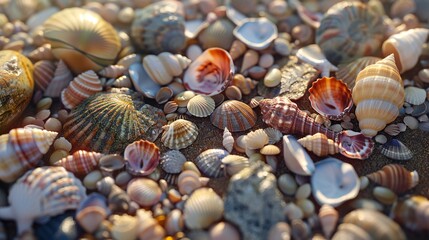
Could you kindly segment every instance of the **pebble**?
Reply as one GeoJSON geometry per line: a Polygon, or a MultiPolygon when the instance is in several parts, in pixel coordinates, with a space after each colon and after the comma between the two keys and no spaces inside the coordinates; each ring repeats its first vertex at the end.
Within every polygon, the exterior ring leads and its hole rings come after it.
{"type": "Polygon", "coordinates": [[[285,39],[281,38],[278,38],[274,40],[274,48],[276,52],[277,53],[282,56],[287,56],[290,54],[292,47],[290,43],[285,39]]]}
{"type": "Polygon", "coordinates": [[[387,137],[384,135],[380,134],[376,136],[375,139],[376,142],[381,144],[385,144],[387,141],[387,137]]]}
{"type": "Polygon", "coordinates": [[[57,150],[55,150],[51,155],[49,159],[50,164],[52,165],[56,162],[63,158],[68,156],[69,154],[69,152],[61,149],[57,150]]]}
{"type": "Polygon", "coordinates": [[[369,179],[365,176],[361,176],[360,179],[360,190],[362,190],[366,189],[366,188],[369,184],[369,179]]]}
{"type": "Polygon", "coordinates": [[[428,122],[429,120],[429,118],[427,114],[423,114],[425,115],[420,115],[422,116],[418,117],[418,121],[421,122],[428,122]]]}
{"type": "Polygon", "coordinates": [[[95,170],[91,172],[84,177],[83,182],[84,186],[89,190],[96,190],[97,186],[96,187],[97,182],[103,178],[101,171],[97,170],[95,170]]]}
{"type": "Polygon", "coordinates": [[[426,83],[429,83],[429,69],[423,69],[419,71],[418,76],[420,79],[422,81],[426,83]]]}
{"type": "Polygon", "coordinates": [[[227,98],[231,100],[241,100],[242,98],[242,93],[240,89],[236,86],[228,86],[224,92],[227,98]]]}
{"type": "Polygon", "coordinates": [[[63,137],[61,137],[55,140],[53,145],[55,150],[64,150],[68,152],[70,152],[72,148],[72,144],[66,139],[63,137]]]}
{"type": "Polygon", "coordinates": [[[268,71],[268,72],[264,78],[264,85],[267,87],[275,87],[280,84],[281,79],[282,75],[281,71],[280,70],[276,68],[272,68],[272,69],[268,71]]]}
{"type": "Polygon", "coordinates": [[[36,106],[38,112],[39,111],[47,109],[50,109],[51,106],[53,101],[52,98],[46,97],[48,98],[44,98],[39,101],[36,106]]]}
{"type": "Polygon", "coordinates": [[[128,182],[134,177],[126,171],[122,171],[116,176],[115,180],[115,184],[119,186],[125,186],[129,183],[128,182]]]}
{"type": "Polygon", "coordinates": [[[315,207],[312,201],[308,199],[301,199],[296,202],[296,203],[298,207],[302,210],[304,217],[306,217],[306,218],[312,215],[315,211],[315,207]]]}
{"type": "Polygon", "coordinates": [[[45,109],[43,110],[42,110],[37,113],[35,118],[43,121],[47,119],[50,115],[51,113],[49,109],[45,109]]]}
{"type": "Polygon", "coordinates": [[[384,204],[389,205],[393,204],[397,197],[395,193],[391,190],[387,188],[378,186],[373,189],[373,196],[379,201],[384,204]]]}
{"type": "Polygon", "coordinates": [[[280,190],[280,191],[286,195],[294,195],[298,187],[292,175],[286,173],[284,174],[283,174],[278,178],[277,183],[280,190]]]}
{"type": "Polygon", "coordinates": [[[311,192],[311,185],[308,183],[301,185],[297,190],[295,194],[295,198],[298,200],[306,199],[310,196],[311,192]]]}
{"type": "Polygon", "coordinates": [[[352,127],[354,127],[352,122],[341,122],[341,126],[343,129],[350,130],[354,128],[352,127]]]}
{"type": "Polygon", "coordinates": [[[342,119],[344,122],[350,122],[351,120],[351,118],[349,114],[345,115],[344,115],[342,119]]]}
{"type": "Polygon", "coordinates": [[[332,125],[328,128],[335,132],[341,132],[343,129],[341,125],[339,124],[334,124],[332,125]]]}
{"type": "Polygon", "coordinates": [[[22,121],[22,125],[25,126],[31,124],[35,124],[36,119],[32,116],[26,116],[22,121]]]}
{"type": "Polygon", "coordinates": [[[48,118],[45,123],[44,126],[45,129],[49,131],[60,132],[61,132],[62,128],[62,124],[61,123],[58,119],[54,118],[48,118]]]}
{"type": "Polygon", "coordinates": [[[134,9],[130,7],[126,7],[122,9],[121,9],[119,13],[118,14],[118,18],[119,22],[126,24],[131,22],[134,18],[134,9]]]}
{"type": "Polygon", "coordinates": [[[62,109],[57,112],[58,118],[63,124],[67,119],[69,114],[67,111],[68,110],[62,109]]]}
{"type": "Polygon", "coordinates": [[[268,54],[266,53],[261,55],[259,60],[258,65],[264,68],[268,68],[272,66],[274,63],[274,56],[273,58],[272,54],[268,54]]]}
{"type": "Polygon", "coordinates": [[[415,118],[411,116],[405,116],[403,120],[404,124],[409,127],[409,128],[413,130],[418,128],[419,121],[415,118]]]}
{"type": "Polygon", "coordinates": [[[287,217],[287,219],[291,221],[295,219],[302,219],[304,216],[304,214],[300,207],[299,207],[294,203],[290,203],[286,205],[285,210],[285,214],[287,217]]]}
{"type": "Polygon", "coordinates": [[[409,106],[405,108],[405,113],[408,114],[412,114],[414,110],[414,108],[410,106],[409,106]]]}

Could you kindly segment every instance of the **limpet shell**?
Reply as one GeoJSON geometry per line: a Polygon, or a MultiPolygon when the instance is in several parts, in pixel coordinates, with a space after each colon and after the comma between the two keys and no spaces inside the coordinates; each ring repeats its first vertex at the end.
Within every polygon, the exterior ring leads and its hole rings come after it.
{"type": "Polygon", "coordinates": [[[164,130],[161,137],[161,142],[168,148],[177,150],[185,148],[189,146],[197,139],[198,133],[198,129],[195,123],[183,119],[179,119],[167,125],[165,125],[161,128],[164,130]]]}
{"type": "Polygon", "coordinates": [[[201,188],[194,191],[190,196],[186,202],[184,208],[184,213],[185,225],[190,229],[202,229],[210,225],[221,218],[224,210],[224,204],[222,199],[212,189],[208,188],[201,188]]]}
{"type": "Polygon", "coordinates": [[[213,99],[211,97],[202,95],[196,95],[196,96],[190,99],[187,104],[187,108],[189,112],[192,115],[198,117],[206,117],[208,116],[214,111],[215,107],[215,103],[213,99]]]}
{"type": "Polygon", "coordinates": [[[180,151],[176,150],[171,150],[162,154],[160,160],[160,164],[162,169],[168,173],[176,174],[181,172],[183,164],[186,162],[186,158],[180,151]]]}
{"type": "Polygon", "coordinates": [[[132,201],[134,201],[143,207],[149,207],[157,203],[161,198],[162,192],[158,184],[154,181],[150,179],[146,178],[135,178],[128,183],[127,188],[127,193],[132,201]]]}
{"type": "Polygon", "coordinates": [[[222,159],[229,154],[226,150],[220,149],[208,149],[199,154],[194,161],[200,171],[205,175],[212,178],[218,178],[223,176],[224,174],[224,167],[222,163],[222,159]]]}
{"type": "Polygon", "coordinates": [[[137,176],[146,176],[154,172],[159,162],[159,148],[153,143],[149,141],[145,140],[140,140],[134,142],[130,144],[125,148],[124,155],[125,163],[127,171],[131,174],[137,176]]]}
{"type": "Polygon", "coordinates": [[[226,126],[230,132],[236,132],[248,130],[254,126],[256,122],[256,113],[246,104],[242,102],[235,100],[227,100],[222,103],[219,107],[217,107],[210,117],[211,123],[218,128],[223,130],[226,126]]]}

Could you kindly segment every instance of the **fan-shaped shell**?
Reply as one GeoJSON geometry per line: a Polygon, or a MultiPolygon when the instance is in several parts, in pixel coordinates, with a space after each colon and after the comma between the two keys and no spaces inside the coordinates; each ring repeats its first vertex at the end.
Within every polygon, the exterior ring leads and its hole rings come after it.
{"type": "Polygon", "coordinates": [[[61,93],[61,91],[69,85],[70,81],[72,81],[73,77],[73,76],[66,64],[65,64],[61,59],[56,67],[53,78],[49,81],[49,83],[44,92],[44,96],[53,97],[60,97],[61,93]]]}
{"type": "Polygon", "coordinates": [[[389,123],[395,120],[399,113],[399,108],[401,108],[404,102],[404,91],[402,79],[395,64],[395,60],[393,54],[392,54],[374,64],[367,67],[359,73],[356,79],[356,83],[352,93],[353,101],[356,105],[356,109],[355,113],[362,133],[368,136],[374,136],[389,123]],[[373,89],[370,91],[367,89],[373,89]]]}
{"type": "Polygon", "coordinates": [[[246,104],[240,101],[234,100],[228,100],[223,102],[220,106],[215,109],[210,118],[211,123],[215,126],[220,129],[228,128],[229,132],[236,132],[248,130],[254,126],[256,122],[256,113],[246,104]]]}
{"type": "Polygon", "coordinates": [[[183,83],[186,89],[191,90],[197,93],[210,96],[220,93],[227,87],[232,79],[235,69],[232,59],[228,52],[220,48],[210,48],[205,51],[195,60],[190,64],[183,77],[183,83]]]}
{"type": "Polygon", "coordinates": [[[223,158],[229,154],[226,150],[220,149],[208,149],[199,154],[194,161],[200,171],[205,175],[212,178],[217,178],[222,177],[224,173],[223,171],[224,167],[221,162],[223,158]]]}
{"type": "Polygon", "coordinates": [[[168,173],[176,174],[181,172],[183,164],[186,162],[186,158],[180,151],[176,150],[171,150],[162,154],[160,161],[160,164],[163,170],[168,173]]]}
{"type": "Polygon", "coordinates": [[[98,229],[102,222],[110,213],[110,211],[106,204],[107,199],[102,195],[94,192],[89,195],[81,202],[79,207],[76,213],[76,220],[79,224],[86,232],[91,233],[98,229]]]}
{"type": "Polygon", "coordinates": [[[275,144],[282,139],[283,135],[278,129],[273,128],[269,127],[264,129],[265,133],[267,134],[269,139],[268,143],[271,144],[275,144]]]}
{"type": "Polygon", "coordinates": [[[186,47],[185,24],[183,15],[184,11],[183,3],[179,2],[159,1],[136,11],[135,12],[135,16],[131,26],[131,38],[139,49],[146,52],[157,54],[163,52],[177,53],[186,47]]]}
{"type": "Polygon", "coordinates": [[[61,98],[62,102],[66,108],[70,109],[74,108],[86,99],[92,95],[102,90],[101,82],[96,73],[92,69],[87,71],[80,74],[70,83],[68,87],[61,92],[61,98]]]}
{"type": "Polygon", "coordinates": [[[237,28],[235,28],[233,33],[236,38],[241,41],[249,47],[253,49],[260,50],[267,48],[272,41],[277,38],[278,34],[276,25],[266,18],[262,17],[263,18],[248,18],[241,23],[237,28]]]}
{"type": "Polygon", "coordinates": [[[408,160],[412,158],[413,157],[413,153],[409,150],[409,148],[400,141],[396,139],[393,139],[388,142],[384,144],[383,144],[382,148],[381,153],[387,157],[396,160],[408,160]]]}
{"type": "Polygon", "coordinates": [[[372,141],[370,137],[366,137],[366,136],[360,133],[349,130],[347,130],[339,133],[335,141],[339,144],[340,152],[341,154],[349,158],[358,159],[364,159],[368,158],[371,154],[373,150],[374,146],[374,142],[372,141]]]}
{"type": "Polygon", "coordinates": [[[124,155],[125,162],[127,171],[132,175],[141,176],[145,176],[151,174],[155,170],[158,165],[160,156],[159,149],[155,144],[149,141],[144,140],[140,140],[134,142],[130,144],[125,148],[124,155]]]}
{"type": "Polygon", "coordinates": [[[349,63],[346,63],[338,65],[338,70],[336,73],[336,77],[343,80],[343,82],[347,84],[348,88],[353,89],[355,84],[355,80],[360,71],[367,67],[368,66],[374,64],[380,60],[381,60],[381,58],[370,56],[364,56],[366,57],[361,57],[349,63]]]}
{"type": "Polygon", "coordinates": [[[89,173],[95,169],[98,165],[100,159],[103,155],[103,154],[95,152],[89,152],[82,150],[80,150],[73,153],[73,154],[61,159],[54,164],[57,166],[61,166],[65,168],[65,169],[78,175],[85,175],[89,173]]]}
{"type": "Polygon", "coordinates": [[[78,8],[67,8],[51,16],[43,25],[44,31],[44,36],[51,45],[53,54],[56,58],[61,59],[69,66],[74,73],[80,73],[89,70],[100,71],[104,66],[112,65],[120,50],[120,43],[119,38],[114,28],[109,23],[105,21],[97,14],[89,10],[78,8]]]}
{"type": "Polygon", "coordinates": [[[43,91],[45,91],[52,79],[53,79],[56,68],[56,64],[52,61],[44,60],[43,60],[36,62],[34,65],[34,71],[33,75],[34,77],[34,81],[37,87],[43,91]]]}
{"type": "Polygon", "coordinates": [[[234,143],[234,138],[231,133],[228,129],[229,128],[225,128],[224,130],[222,144],[227,151],[230,152],[232,151],[234,143]]]}
{"type": "Polygon", "coordinates": [[[202,95],[196,95],[196,96],[190,99],[187,104],[187,108],[190,114],[197,117],[206,117],[210,115],[214,111],[215,107],[215,103],[213,99],[211,97],[202,95]]]}
{"type": "Polygon", "coordinates": [[[325,134],[319,133],[317,133],[313,135],[309,135],[300,139],[298,139],[298,142],[308,150],[312,152],[316,155],[320,157],[323,157],[329,155],[333,155],[339,152],[339,147],[337,143],[336,143],[332,140],[327,138],[325,134]]]}
{"type": "Polygon", "coordinates": [[[0,218],[5,219],[13,219],[17,221],[18,229],[18,234],[22,234],[26,231],[30,231],[33,221],[38,218],[54,216],[70,209],[76,209],[80,203],[86,196],[85,189],[79,179],[75,178],[72,173],[68,172],[62,167],[40,167],[26,172],[10,189],[8,198],[10,206],[0,208],[0,218]]]}
{"type": "Polygon", "coordinates": [[[352,96],[351,92],[347,86],[342,81],[332,77],[324,77],[312,83],[312,87],[308,90],[310,93],[309,99],[314,110],[315,110],[321,115],[327,117],[332,120],[341,120],[344,115],[350,111],[353,105],[352,96]]]}
{"type": "Polygon", "coordinates": [[[410,86],[406,88],[405,87],[404,93],[405,91],[405,102],[409,103],[413,105],[419,105],[424,103],[425,102],[427,93],[426,93],[425,89],[410,86]]]}
{"type": "Polygon", "coordinates": [[[329,205],[324,204],[320,209],[318,214],[320,223],[321,224],[324,235],[326,238],[330,238],[336,227],[339,217],[339,215],[336,209],[329,205]]]}
{"type": "Polygon", "coordinates": [[[200,176],[195,171],[189,170],[184,170],[183,172],[179,174],[177,182],[177,185],[180,193],[188,195],[192,193],[194,190],[199,188],[203,186],[203,185],[200,180],[200,176]]]}
{"type": "Polygon", "coordinates": [[[235,26],[232,22],[224,18],[220,18],[212,23],[205,29],[200,33],[198,35],[198,39],[203,49],[206,49],[214,47],[218,47],[224,49],[230,49],[231,45],[234,40],[233,31],[235,26]]]}
{"type": "Polygon", "coordinates": [[[162,133],[161,140],[164,145],[171,149],[175,149],[177,150],[185,148],[191,145],[197,138],[198,134],[198,130],[197,126],[193,122],[183,119],[179,119],[169,124],[164,126],[163,127],[164,132],[162,133]]]}
{"type": "Polygon", "coordinates": [[[27,170],[36,166],[41,159],[43,155],[47,153],[58,133],[49,131],[32,128],[19,128],[10,130],[8,134],[0,135],[0,179],[5,182],[13,182],[27,170]]]}
{"type": "Polygon", "coordinates": [[[27,0],[15,0],[17,1],[12,1],[5,4],[4,9],[5,13],[7,14],[8,18],[11,22],[14,21],[19,20],[23,21],[25,20],[32,15],[37,11],[39,6],[38,2],[31,1],[27,0]]]}
{"type": "Polygon", "coordinates": [[[224,209],[224,204],[222,199],[212,189],[208,188],[201,188],[194,191],[190,196],[186,202],[184,208],[184,217],[186,226],[190,229],[202,229],[207,227],[216,221],[222,218],[222,216],[224,209]]]}
{"type": "Polygon", "coordinates": [[[146,55],[143,59],[143,66],[151,78],[153,80],[159,84],[164,85],[168,84],[172,81],[174,76],[180,76],[185,68],[191,63],[191,60],[186,57],[179,54],[174,55],[168,52],[163,52],[158,55],[146,55]]]}
{"type": "Polygon", "coordinates": [[[330,8],[326,13],[320,22],[320,26],[316,31],[316,43],[320,46],[328,60],[335,65],[347,62],[356,58],[368,55],[375,55],[379,50],[384,37],[385,28],[382,17],[374,12],[369,10],[365,4],[358,2],[340,2],[330,8]]]}
{"type": "Polygon", "coordinates": [[[158,184],[154,181],[150,179],[146,178],[135,178],[128,183],[127,188],[127,193],[130,197],[130,199],[138,204],[143,207],[149,207],[156,204],[161,198],[162,193],[161,189],[158,184]]]}
{"type": "Polygon", "coordinates": [[[249,132],[246,136],[245,140],[246,144],[246,148],[253,149],[259,149],[263,147],[267,144],[268,144],[269,139],[268,136],[263,129],[257,129],[259,130],[249,132]]]}
{"type": "Polygon", "coordinates": [[[382,169],[367,175],[369,179],[382,186],[386,187],[399,194],[404,192],[414,187],[418,184],[419,180],[419,174],[415,171],[411,172],[401,165],[397,164],[387,164],[382,169]]]}
{"type": "Polygon", "coordinates": [[[72,110],[63,126],[64,132],[64,137],[71,142],[74,150],[78,149],[109,153],[121,152],[130,143],[139,139],[146,139],[153,142],[158,136],[161,130],[161,126],[165,124],[166,120],[162,111],[149,105],[144,105],[139,97],[132,93],[98,93],[89,98],[72,110]]]}

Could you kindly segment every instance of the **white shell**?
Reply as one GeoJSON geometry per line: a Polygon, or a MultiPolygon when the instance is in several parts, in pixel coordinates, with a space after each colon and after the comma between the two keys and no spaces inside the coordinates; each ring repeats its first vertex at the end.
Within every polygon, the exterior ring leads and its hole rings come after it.
{"type": "Polygon", "coordinates": [[[222,199],[212,189],[208,188],[201,188],[194,191],[190,196],[186,202],[184,208],[184,214],[185,222],[186,226],[190,229],[202,229],[207,227],[216,221],[222,218],[223,213],[224,209],[224,204],[222,199]]]}
{"type": "Polygon", "coordinates": [[[215,107],[215,103],[213,99],[211,97],[202,95],[196,95],[196,96],[190,99],[187,104],[187,108],[190,114],[197,117],[206,117],[208,116],[214,111],[215,107]]]}
{"type": "Polygon", "coordinates": [[[234,29],[233,33],[236,38],[246,44],[250,48],[257,50],[262,50],[268,47],[273,40],[277,38],[278,32],[276,25],[266,18],[262,17],[263,18],[252,18],[244,20],[241,24],[234,29]]]}
{"type": "Polygon", "coordinates": [[[231,154],[226,156],[221,160],[224,167],[224,168],[226,175],[231,176],[239,172],[243,169],[247,167],[249,167],[249,159],[245,157],[231,154]]]}
{"type": "Polygon", "coordinates": [[[223,135],[223,139],[222,144],[227,151],[231,153],[231,152],[233,148],[234,143],[234,139],[230,131],[225,127],[223,135]]]}
{"type": "Polygon", "coordinates": [[[278,129],[273,128],[269,127],[264,129],[265,133],[268,135],[269,139],[268,143],[271,144],[275,144],[282,139],[283,135],[278,129]]]}
{"type": "Polygon", "coordinates": [[[268,144],[269,139],[268,136],[263,129],[257,129],[259,130],[249,132],[246,136],[245,141],[246,139],[246,148],[251,149],[259,149],[263,147],[267,144],[268,144]]]}
{"type": "Polygon", "coordinates": [[[184,170],[181,174],[180,172],[177,182],[178,188],[180,193],[186,195],[184,194],[188,195],[191,194],[194,190],[202,187],[202,184],[199,178],[200,178],[200,174],[194,171],[190,170],[184,170]]]}
{"type": "Polygon", "coordinates": [[[307,176],[311,175],[315,170],[315,166],[312,160],[306,151],[298,142],[294,136],[290,135],[284,135],[283,138],[283,144],[284,160],[288,169],[297,174],[307,176]]]}
{"type": "Polygon", "coordinates": [[[405,88],[405,102],[409,103],[413,105],[419,105],[424,103],[426,99],[426,92],[424,89],[410,86],[410,87],[405,88]]]}
{"type": "Polygon", "coordinates": [[[148,55],[143,58],[143,66],[153,81],[154,79],[158,84],[163,85],[169,84],[173,79],[174,76],[178,76],[182,74],[183,70],[191,63],[191,60],[183,56],[178,54],[174,55],[168,52],[164,52],[157,55],[148,55]]]}

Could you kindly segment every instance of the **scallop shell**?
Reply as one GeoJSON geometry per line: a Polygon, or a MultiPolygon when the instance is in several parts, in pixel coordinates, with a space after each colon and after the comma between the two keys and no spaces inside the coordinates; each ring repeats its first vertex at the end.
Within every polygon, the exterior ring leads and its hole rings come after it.
{"type": "Polygon", "coordinates": [[[353,60],[353,59],[367,55],[375,55],[379,49],[384,38],[385,28],[382,17],[369,10],[365,4],[358,2],[340,2],[331,7],[326,13],[320,22],[320,26],[316,31],[316,41],[329,61],[335,65],[353,60]]]}
{"type": "Polygon", "coordinates": [[[383,55],[387,56],[393,53],[400,73],[402,73],[412,68],[416,65],[420,55],[423,50],[422,44],[426,42],[427,37],[429,33],[429,29],[419,28],[414,28],[391,36],[383,43],[382,47],[383,55]]]}
{"type": "Polygon", "coordinates": [[[289,170],[297,174],[305,176],[310,176],[314,172],[315,168],[313,161],[304,149],[292,135],[284,135],[283,138],[283,148],[284,160],[286,165],[289,170]]]}
{"type": "Polygon", "coordinates": [[[238,87],[243,94],[246,95],[250,94],[252,90],[256,87],[258,82],[249,78],[247,78],[240,74],[235,74],[232,80],[231,86],[232,85],[238,87]]]}
{"type": "Polygon", "coordinates": [[[231,133],[226,127],[224,130],[222,144],[227,151],[230,152],[232,151],[234,143],[234,138],[231,133]]]}
{"type": "Polygon", "coordinates": [[[415,231],[428,230],[429,226],[427,225],[429,217],[428,213],[429,203],[428,199],[422,196],[415,195],[413,196],[406,197],[398,201],[393,205],[390,213],[390,217],[400,224],[410,229],[415,231]]]}
{"type": "Polygon", "coordinates": [[[179,119],[169,124],[162,127],[164,131],[161,138],[162,143],[167,147],[171,149],[175,149],[177,150],[185,148],[191,145],[197,138],[198,134],[198,130],[197,126],[193,122],[183,119],[179,119]]]}
{"type": "Polygon", "coordinates": [[[208,177],[212,178],[216,178],[223,177],[224,173],[224,167],[222,163],[222,159],[229,154],[226,150],[220,149],[209,149],[204,151],[197,156],[194,161],[198,168],[202,173],[208,177]]]}
{"type": "Polygon", "coordinates": [[[180,151],[176,150],[171,150],[162,154],[160,161],[161,168],[167,173],[176,174],[181,172],[183,164],[186,162],[186,158],[180,151]]]}
{"type": "Polygon", "coordinates": [[[342,81],[332,77],[326,77],[320,78],[317,81],[313,82],[312,87],[308,90],[310,94],[309,98],[311,105],[319,114],[332,120],[341,120],[344,115],[350,111],[353,105],[352,96],[351,92],[347,86],[342,81]]]}
{"type": "Polygon", "coordinates": [[[186,47],[185,24],[183,15],[184,11],[183,3],[177,2],[172,3],[167,1],[161,1],[149,5],[141,9],[136,10],[134,19],[131,26],[131,38],[138,48],[143,51],[156,54],[163,52],[177,53],[186,47]]]}
{"type": "Polygon", "coordinates": [[[6,13],[8,17],[8,18],[11,22],[14,21],[19,20],[23,21],[30,17],[32,15],[36,13],[38,6],[38,2],[36,2],[25,0],[15,0],[17,1],[12,1],[5,4],[4,9],[4,13],[6,13]]]}
{"type": "Polygon", "coordinates": [[[347,130],[339,133],[335,141],[339,144],[339,149],[341,154],[349,158],[358,159],[364,159],[368,158],[371,154],[374,148],[374,143],[371,138],[367,137],[360,133],[349,130],[347,130]]]}
{"type": "Polygon", "coordinates": [[[424,103],[426,99],[426,92],[424,89],[410,86],[406,88],[405,89],[405,102],[409,103],[413,105],[419,105],[424,103]]]}
{"type": "Polygon", "coordinates": [[[249,161],[249,159],[245,157],[237,155],[233,155],[231,154],[226,156],[221,160],[224,167],[225,173],[225,175],[229,176],[233,176],[233,175],[250,166],[249,161]]]}
{"type": "Polygon", "coordinates": [[[154,205],[159,202],[161,198],[162,192],[158,184],[154,181],[150,179],[146,178],[135,178],[128,183],[127,188],[127,193],[130,197],[130,199],[138,204],[143,207],[149,207],[154,205]]]}
{"type": "Polygon", "coordinates": [[[383,144],[382,148],[381,153],[387,157],[396,160],[408,160],[412,158],[413,157],[413,153],[400,141],[396,139],[393,139],[388,142],[384,144],[383,144]]]}
{"type": "Polygon", "coordinates": [[[353,89],[355,84],[355,80],[360,71],[361,71],[368,66],[374,64],[380,60],[381,60],[381,58],[370,56],[364,56],[366,57],[361,57],[349,63],[346,63],[338,65],[338,70],[336,73],[337,78],[343,80],[343,82],[347,84],[348,88],[353,89]]]}
{"type": "Polygon", "coordinates": [[[233,33],[236,38],[245,44],[250,48],[257,50],[262,50],[267,48],[270,44],[278,35],[277,26],[265,17],[260,18],[248,18],[242,22],[239,26],[234,29],[233,33]]]}
{"type": "Polygon", "coordinates": [[[229,85],[235,70],[232,58],[231,57],[228,52],[220,48],[210,48],[205,51],[195,60],[190,64],[183,77],[183,83],[186,89],[191,90],[197,93],[210,96],[220,93],[229,85]]]}
{"type": "Polygon", "coordinates": [[[274,128],[269,127],[264,129],[265,133],[267,134],[269,139],[268,143],[271,144],[275,144],[282,139],[283,135],[280,131],[274,128]]]}
{"type": "Polygon", "coordinates": [[[95,232],[101,224],[104,219],[109,215],[110,211],[107,206],[106,199],[103,195],[94,192],[89,195],[81,202],[79,207],[76,213],[76,220],[79,224],[86,232],[91,233],[95,232]]]}
{"type": "Polygon", "coordinates": [[[167,114],[174,113],[178,108],[178,104],[174,101],[167,101],[169,102],[165,102],[167,103],[165,104],[163,109],[165,114],[167,114]]]}
{"type": "Polygon", "coordinates": [[[36,166],[42,158],[43,154],[46,154],[53,143],[58,133],[49,131],[32,128],[18,128],[10,130],[8,134],[0,135],[0,179],[5,182],[9,183],[14,181],[19,177],[27,170],[36,166]]]}
{"type": "Polygon", "coordinates": [[[331,206],[325,204],[320,208],[318,216],[319,216],[319,220],[325,237],[328,239],[330,238],[336,227],[339,217],[337,210],[331,206]]]}
{"type": "Polygon", "coordinates": [[[30,52],[28,55],[29,58],[35,62],[42,60],[54,60],[56,59],[53,54],[52,52],[51,45],[49,44],[43,44],[43,45],[30,52]]]}
{"type": "Polygon", "coordinates": [[[399,110],[402,106],[404,102],[404,91],[402,79],[395,64],[395,60],[393,54],[392,54],[374,64],[367,67],[359,73],[356,79],[356,83],[352,93],[353,101],[356,105],[356,109],[355,113],[362,133],[368,136],[374,136],[389,123],[395,120],[399,114],[399,110]],[[374,89],[374,91],[368,91],[368,89],[374,89]]]}
{"type": "Polygon", "coordinates": [[[200,180],[200,176],[194,171],[190,170],[184,170],[183,172],[179,174],[177,181],[177,185],[180,193],[188,195],[191,194],[194,190],[199,188],[203,186],[203,185],[200,180]]]}
{"type": "Polygon", "coordinates": [[[105,21],[97,14],[89,10],[78,8],[68,8],[56,13],[46,20],[43,26],[45,39],[51,44],[53,55],[58,59],[65,61],[72,71],[77,74],[89,70],[99,71],[104,67],[113,64],[120,50],[120,43],[119,38],[114,28],[109,23],[105,21]]]}
{"type": "Polygon", "coordinates": [[[320,133],[316,133],[316,134],[307,136],[298,140],[299,143],[309,151],[313,152],[316,156],[323,157],[329,155],[333,155],[340,152],[339,147],[337,143],[336,143],[332,140],[327,138],[324,134],[320,133]]]}
{"type": "Polygon", "coordinates": [[[61,166],[65,168],[67,170],[77,175],[85,175],[89,173],[95,169],[98,165],[100,159],[103,155],[103,154],[95,152],[89,152],[82,150],[80,150],[73,153],[73,154],[61,159],[54,164],[57,166],[61,166]]]}
{"type": "Polygon", "coordinates": [[[207,227],[218,220],[222,218],[223,213],[224,209],[224,204],[222,199],[212,189],[208,188],[201,188],[194,191],[190,196],[186,202],[184,208],[184,216],[186,227],[193,230],[198,229],[202,229],[207,227]]]}
{"type": "Polygon", "coordinates": [[[203,49],[213,48],[214,47],[218,47],[224,49],[230,49],[231,45],[234,40],[233,31],[235,26],[232,22],[224,18],[220,18],[212,23],[198,35],[198,39],[203,49]]]}
{"type": "Polygon", "coordinates": [[[130,143],[139,139],[146,139],[153,142],[158,136],[161,130],[161,126],[166,123],[165,117],[161,110],[149,105],[144,105],[141,99],[131,92],[129,93],[99,93],[87,99],[77,107],[72,110],[63,126],[64,132],[64,137],[71,142],[74,150],[78,149],[109,153],[121,152],[130,143]],[[106,112],[107,108],[110,111],[106,112]]]}
{"type": "Polygon", "coordinates": [[[202,95],[196,95],[196,96],[190,99],[187,104],[187,108],[190,114],[197,117],[206,117],[210,115],[214,111],[215,107],[215,103],[213,99],[211,97],[202,95]]]}
{"type": "Polygon", "coordinates": [[[67,210],[76,209],[80,203],[86,196],[85,189],[79,179],[75,178],[72,173],[68,172],[62,167],[40,167],[27,172],[20,178],[16,182],[10,189],[8,198],[10,206],[0,208],[0,219],[12,219],[17,221],[19,235],[27,231],[31,231],[31,227],[34,220],[38,218],[55,216],[67,210]]]}
{"type": "Polygon", "coordinates": [[[70,83],[68,87],[61,92],[61,99],[64,106],[69,109],[73,109],[74,108],[90,96],[102,91],[102,87],[101,82],[96,73],[92,69],[87,71],[80,74],[70,83]]]}
{"type": "Polygon", "coordinates": [[[242,102],[235,100],[227,100],[222,103],[219,107],[217,107],[210,117],[210,120],[213,125],[220,129],[228,128],[229,132],[236,132],[248,130],[254,126],[256,122],[256,113],[246,104],[242,102]]]}
{"type": "Polygon", "coordinates": [[[43,91],[45,91],[47,88],[52,79],[53,79],[56,68],[56,64],[52,61],[44,60],[43,60],[36,62],[34,65],[34,71],[33,75],[34,77],[34,81],[37,87],[43,91]]]}
{"type": "Polygon", "coordinates": [[[179,54],[174,55],[168,52],[163,52],[157,55],[146,55],[143,59],[143,66],[146,71],[149,75],[151,79],[161,85],[165,85],[170,83],[173,79],[173,77],[180,76],[183,72],[184,68],[185,70],[192,61],[186,57],[179,54]]]}
{"type": "Polygon", "coordinates": [[[72,81],[73,77],[73,76],[66,64],[61,60],[60,60],[55,70],[53,78],[49,81],[49,84],[44,92],[44,96],[53,97],[60,97],[61,93],[61,91],[69,85],[70,81],[72,81]]]}
{"type": "Polygon", "coordinates": [[[155,144],[149,141],[144,140],[140,140],[134,142],[130,144],[125,148],[124,155],[125,163],[127,171],[131,174],[137,176],[146,176],[150,174],[155,170],[158,165],[160,156],[159,149],[155,144]]]}
{"type": "Polygon", "coordinates": [[[235,60],[241,56],[246,52],[247,48],[245,44],[239,40],[234,40],[232,43],[231,48],[229,50],[230,55],[233,60],[235,60]]]}
{"type": "Polygon", "coordinates": [[[109,65],[98,72],[98,74],[104,77],[111,78],[116,78],[124,74],[127,70],[127,69],[125,66],[121,65],[109,65]]]}
{"type": "Polygon", "coordinates": [[[268,136],[263,129],[259,129],[254,131],[249,132],[246,136],[246,148],[253,149],[260,149],[267,144],[268,144],[269,139],[268,136]]]}

